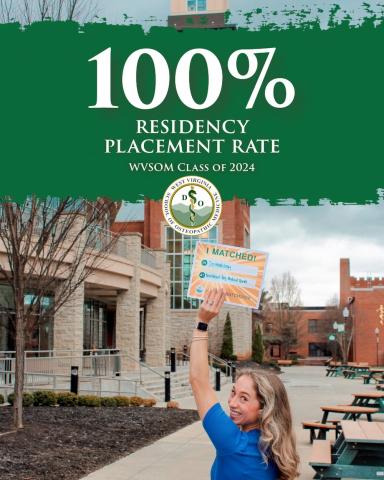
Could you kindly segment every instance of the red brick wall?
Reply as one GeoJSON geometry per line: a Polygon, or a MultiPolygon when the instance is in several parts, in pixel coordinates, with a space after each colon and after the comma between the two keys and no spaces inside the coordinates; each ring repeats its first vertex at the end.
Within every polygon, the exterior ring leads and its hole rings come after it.
{"type": "Polygon", "coordinates": [[[245,227],[250,234],[250,207],[246,203],[246,202],[235,197],[232,201],[227,201],[223,202],[222,212],[221,217],[223,237],[222,238],[222,243],[241,247],[245,246],[245,227]]]}
{"type": "Polygon", "coordinates": [[[138,221],[134,222],[117,222],[112,225],[111,229],[113,232],[120,233],[140,233],[144,236],[144,222],[142,221],[138,221]]]}
{"type": "Polygon", "coordinates": [[[325,312],[324,308],[317,310],[303,310],[300,318],[298,322],[298,344],[296,350],[298,355],[302,357],[309,357],[309,343],[328,343],[328,335],[333,332],[328,332],[326,327],[324,326],[325,312]],[[309,332],[309,320],[313,320],[317,320],[317,325],[318,327],[317,332],[309,332]]]}
{"type": "Polygon", "coordinates": [[[384,305],[384,278],[358,278],[350,276],[349,267],[349,259],[341,259],[340,264],[340,285],[345,287],[340,291],[340,300],[342,308],[346,304],[351,313],[355,332],[353,346],[353,360],[357,362],[368,362],[372,365],[376,365],[377,361],[377,354],[375,329],[378,327],[380,331],[379,340],[379,364],[384,365],[384,325],[381,325],[378,310],[380,305],[384,305]],[[349,296],[356,298],[351,305],[347,305],[349,296]],[[346,284],[350,288],[345,288],[346,284]]]}

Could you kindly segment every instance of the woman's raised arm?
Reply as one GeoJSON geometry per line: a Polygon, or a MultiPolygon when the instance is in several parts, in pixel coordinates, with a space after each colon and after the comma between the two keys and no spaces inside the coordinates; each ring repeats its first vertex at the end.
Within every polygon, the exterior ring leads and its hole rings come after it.
{"type": "MultiPolygon", "coordinates": [[[[203,330],[194,328],[190,351],[190,381],[200,418],[203,419],[206,413],[218,400],[215,392],[209,381],[208,348],[208,330],[203,330]]],[[[199,323],[208,325],[211,320],[218,314],[223,304],[225,296],[224,290],[220,290],[214,289],[207,292],[198,312],[197,321],[197,327],[199,323]]]]}

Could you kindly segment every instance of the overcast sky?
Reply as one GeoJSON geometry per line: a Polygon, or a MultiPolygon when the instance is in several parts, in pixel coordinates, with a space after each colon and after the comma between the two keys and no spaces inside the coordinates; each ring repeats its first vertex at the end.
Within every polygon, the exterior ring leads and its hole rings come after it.
{"type": "Polygon", "coordinates": [[[256,207],[251,207],[251,247],[269,252],[270,256],[267,271],[267,287],[272,277],[289,270],[300,283],[303,304],[309,306],[324,305],[330,297],[339,293],[339,259],[345,257],[351,260],[351,274],[358,276],[368,275],[377,276],[384,276],[384,204],[359,206],[353,205],[306,207],[272,207],[263,201],[258,201],[256,207]]]}
{"type": "MultiPolygon", "coordinates": [[[[299,0],[292,1],[272,0],[265,1],[247,0],[230,0],[230,9],[233,15],[231,20],[240,25],[244,25],[246,21],[243,14],[260,7],[263,11],[262,15],[258,15],[254,21],[256,26],[264,19],[268,19],[269,15],[271,15],[271,20],[279,24],[287,23],[289,19],[285,13],[288,11],[304,9],[311,12],[308,18],[319,17],[323,25],[326,23],[330,7],[335,4],[341,6],[341,11],[346,10],[357,22],[364,16],[364,9],[361,0],[319,0],[315,2],[299,0]],[[273,11],[279,11],[278,15],[272,15],[273,11]],[[319,12],[319,8],[324,10],[324,12],[319,12]]],[[[124,23],[124,14],[132,18],[128,22],[142,23],[147,28],[153,25],[161,25],[165,24],[169,12],[170,4],[170,0],[95,0],[98,4],[99,17],[107,17],[108,23],[124,23]]],[[[366,3],[370,4],[374,11],[382,10],[379,1],[368,1],[366,3]]]]}

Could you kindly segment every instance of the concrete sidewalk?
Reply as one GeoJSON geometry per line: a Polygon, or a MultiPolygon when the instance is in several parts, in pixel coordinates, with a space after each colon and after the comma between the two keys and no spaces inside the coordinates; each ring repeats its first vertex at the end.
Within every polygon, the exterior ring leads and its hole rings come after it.
{"type": "MultiPolygon", "coordinates": [[[[87,476],[82,480],[155,480],[175,480],[181,477],[185,480],[201,480],[210,478],[210,469],[215,455],[214,450],[199,421],[122,459],[87,476]]],[[[321,416],[320,405],[348,404],[352,401],[352,393],[368,391],[374,391],[374,387],[370,385],[363,385],[362,379],[348,380],[338,377],[325,377],[325,367],[289,367],[284,369],[281,377],[287,389],[292,409],[295,429],[301,461],[301,479],[308,480],[313,478],[314,472],[308,465],[311,447],[309,440],[309,431],[302,431],[301,422],[305,420],[319,420],[321,416]]],[[[222,405],[226,407],[231,385],[226,385],[218,396],[222,405]]],[[[190,398],[179,401],[181,408],[195,408],[194,399],[190,398]]],[[[384,415],[376,415],[373,420],[384,420],[384,415]]]]}

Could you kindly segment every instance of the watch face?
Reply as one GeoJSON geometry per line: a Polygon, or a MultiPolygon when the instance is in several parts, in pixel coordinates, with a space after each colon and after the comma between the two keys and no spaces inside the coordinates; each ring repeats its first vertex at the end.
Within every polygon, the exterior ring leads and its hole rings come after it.
{"type": "Polygon", "coordinates": [[[197,329],[204,331],[207,331],[208,327],[208,324],[207,323],[199,322],[197,326],[197,329]]]}

